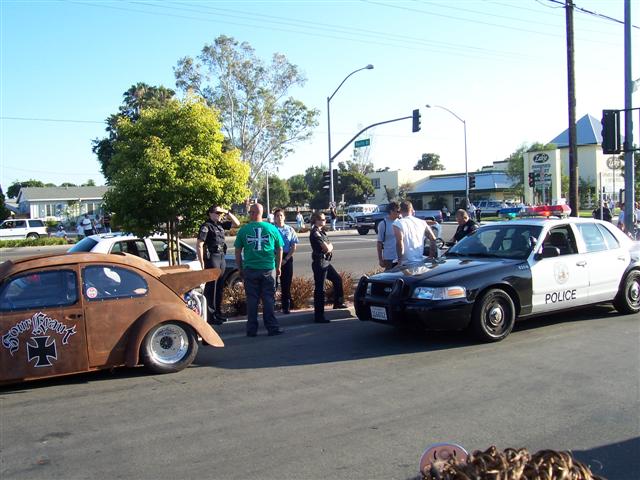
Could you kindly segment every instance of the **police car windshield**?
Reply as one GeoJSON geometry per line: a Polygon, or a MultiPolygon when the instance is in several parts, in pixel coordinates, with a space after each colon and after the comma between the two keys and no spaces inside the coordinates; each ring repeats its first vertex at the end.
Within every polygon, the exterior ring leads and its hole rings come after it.
{"type": "Polygon", "coordinates": [[[484,226],[479,229],[474,234],[464,238],[447,252],[447,256],[469,256],[492,257],[511,259],[525,259],[530,255],[536,240],[539,236],[543,227],[534,225],[520,225],[505,223],[501,224],[484,226]]]}

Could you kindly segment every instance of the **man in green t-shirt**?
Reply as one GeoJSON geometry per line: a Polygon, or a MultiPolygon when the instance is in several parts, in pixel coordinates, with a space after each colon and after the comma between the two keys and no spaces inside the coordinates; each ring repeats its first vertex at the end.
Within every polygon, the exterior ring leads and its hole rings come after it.
{"type": "Polygon", "coordinates": [[[263,321],[269,336],[283,334],[284,330],[280,328],[274,313],[276,282],[276,278],[280,276],[282,256],[282,239],[278,231],[272,224],[262,221],[263,207],[260,203],[252,204],[249,210],[250,222],[242,227],[238,232],[234,243],[236,261],[240,274],[243,278],[245,291],[247,299],[247,336],[256,337],[259,324],[257,317],[259,301],[262,297],[263,307],[263,321]]]}

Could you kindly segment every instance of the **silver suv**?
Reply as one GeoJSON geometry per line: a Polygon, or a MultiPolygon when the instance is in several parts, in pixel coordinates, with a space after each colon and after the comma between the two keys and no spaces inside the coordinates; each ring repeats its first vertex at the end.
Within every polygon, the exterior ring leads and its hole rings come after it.
{"type": "Polygon", "coordinates": [[[42,236],[46,237],[48,234],[46,225],[42,219],[12,219],[3,221],[0,225],[0,239],[36,239],[42,236]]]}

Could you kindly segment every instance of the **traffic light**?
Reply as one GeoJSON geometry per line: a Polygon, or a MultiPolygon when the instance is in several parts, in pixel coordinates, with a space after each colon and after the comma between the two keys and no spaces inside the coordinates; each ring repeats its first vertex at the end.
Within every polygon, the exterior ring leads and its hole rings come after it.
{"type": "Polygon", "coordinates": [[[603,110],[603,114],[601,122],[602,128],[602,148],[604,154],[617,154],[621,152],[620,120],[620,110],[603,110]]]}
{"type": "Polygon", "coordinates": [[[529,172],[528,177],[528,183],[529,187],[535,187],[535,172],[529,172]]]}
{"type": "Polygon", "coordinates": [[[324,189],[328,189],[330,188],[331,180],[330,173],[329,171],[325,171],[323,172],[322,187],[324,189]]]}
{"type": "Polygon", "coordinates": [[[333,169],[333,174],[334,186],[340,185],[340,180],[339,170],[337,169],[333,169]]]}
{"type": "Polygon", "coordinates": [[[468,180],[469,178],[469,189],[472,189],[476,187],[476,179],[475,175],[471,174],[473,175],[469,175],[468,180]]]}
{"type": "Polygon", "coordinates": [[[421,127],[420,125],[421,121],[421,116],[419,110],[420,109],[414,109],[412,115],[412,121],[413,123],[412,132],[416,132],[420,131],[421,127]]]}

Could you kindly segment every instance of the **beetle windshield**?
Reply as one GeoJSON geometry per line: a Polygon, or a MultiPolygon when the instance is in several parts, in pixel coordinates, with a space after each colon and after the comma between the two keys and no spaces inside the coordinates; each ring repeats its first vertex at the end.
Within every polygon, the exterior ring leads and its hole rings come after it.
{"type": "Polygon", "coordinates": [[[480,228],[473,234],[464,238],[452,247],[446,255],[453,256],[472,256],[493,257],[513,259],[525,259],[529,256],[543,227],[532,225],[520,225],[505,223],[506,224],[487,225],[480,228]]]}

